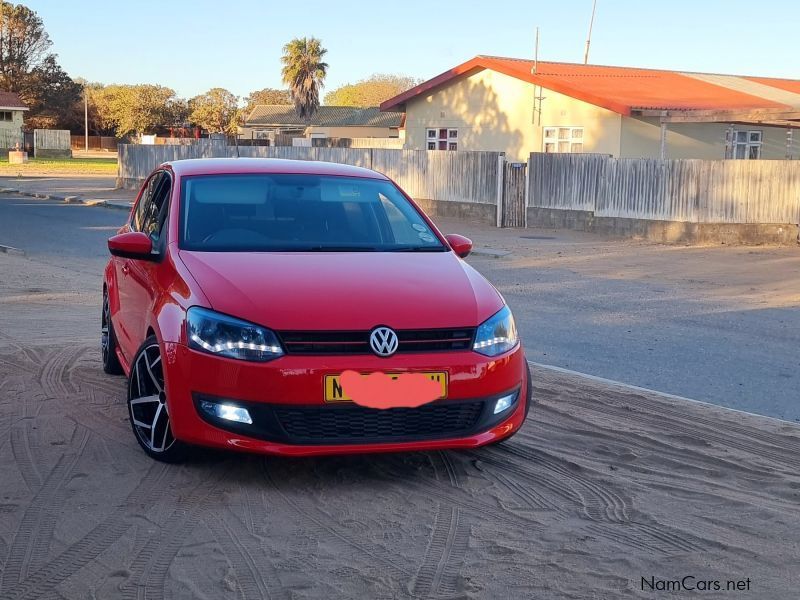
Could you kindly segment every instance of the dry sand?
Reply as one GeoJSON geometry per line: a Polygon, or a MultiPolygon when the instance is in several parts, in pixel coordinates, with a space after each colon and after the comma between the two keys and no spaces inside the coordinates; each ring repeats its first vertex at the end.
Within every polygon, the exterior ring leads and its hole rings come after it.
{"type": "Polygon", "coordinates": [[[599,598],[796,598],[800,587],[800,426],[614,386],[553,371],[534,370],[536,405],[522,433],[504,445],[471,451],[294,460],[205,452],[181,467],[154,463],[139,450],[126,419],[123,379],[101,373],[95,330],[99,303],[69,290],[96,283],[29,260],[0,254],[0,598],[293,598],[599,598]],[[722,582],[750,579],[750,592],[658,593],[641,591],[642,577],[670,580],[687,576],[722,582]],[[42,337],[57,324],[59,334],[46,344],[42,337]]]}

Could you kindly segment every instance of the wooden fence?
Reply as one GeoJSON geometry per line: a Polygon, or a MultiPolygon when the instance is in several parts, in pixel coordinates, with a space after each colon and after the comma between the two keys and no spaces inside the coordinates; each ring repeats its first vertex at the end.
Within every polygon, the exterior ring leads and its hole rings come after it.
{"type": "Polygon", "coordinates": [[[69,158],[72,156],[70,131],[66,130],[35,129],[33,133],[33,140],[34,156],[38,158],[69,158]]]}
{"type": "MultiPolygon", "coordinates": [[[[112,136],[100,136],[90,135],[88,138],[88,146],[89,150],[104,150],[112,152],[117,152],[117,147],[121,140],[112,136]]],[[[71,147],[74,150],[84,150],[86,146],[86,139],[84,135],[70,135],[71,147]]]]}
{"type": "Polygon", "coordinates": [[[70,150],[71,146],[71,136],[69,130],[34,129],[34,146],[36,150],[42,149],[47,150],[70,150]]]}
{"type": "Polygon", "coordinates": [[[800,160],[706,160],[616,159],[603,155],[535,154],[530,155],[528,205],[532,207],[593,212],[595,216],[700,223],[800,223],[800,160]]]}
{"type": "MultiPolygon", "coordinates": [[[[448,152],[368,148],[320,148],[316,147],[256,146],[238,148],[238,156],[324,161],[361,166],[381,172],[395,181],[413,198],[441,201],[497,204],[497,182],[500,174],[498,157],[502,154],[497,152],[448,152]]],[[[119,145],[118,184],[127,187],[136,187],[161,163],[182,159],[236,156],[237,148],[214,142],[202,141],[196,144],[182,146],[176,145],[119,145]]]]}

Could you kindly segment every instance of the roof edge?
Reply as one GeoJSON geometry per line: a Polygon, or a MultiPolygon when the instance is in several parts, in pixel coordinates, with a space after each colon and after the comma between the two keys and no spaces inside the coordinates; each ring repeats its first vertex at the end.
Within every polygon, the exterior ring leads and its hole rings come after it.
{"type": "Polygon", "coordinates": [[[532,73],[527,73],[509,68],[501,62],[502,58],[479,55],[423,83],[381,103],[380,111],[403,110],[398,108],[405,103],[462,75],[487,69],[507,75],[586,102],[607,109],[625,116],[630,116],[631,107],[592,94],[588,94],[569,86],[548,80],[546,81],[532,73]]]}

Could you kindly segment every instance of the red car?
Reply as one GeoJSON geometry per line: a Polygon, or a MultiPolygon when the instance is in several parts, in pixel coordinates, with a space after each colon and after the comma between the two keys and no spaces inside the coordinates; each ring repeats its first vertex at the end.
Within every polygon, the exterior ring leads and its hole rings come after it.
{"type": "Polygon", "coordinates": [[[457,235],[444,236],[406,194],[387,177],[368,169],[318,162],[231,158],[176,161],[160,166],[143,185],[127,223],[107,242],[112,256],[103,274],[102,355],[105,372],[128,375],[128,410],[135,437],[148,456],[170,462],[183,458],[191,444],[283,455],[310,455],[477,447],[506,439],[521,428],[531,402],[530,376],[511,312],[498,291],[462,259],[470,253],[472,241],[457,235]],[[387,374],[376,385],[390,398],[402,397],[403,374],[420,373],[436,398],[422,403],[369,406],[353,401],[341,382],[343,372],[387,374]]]}

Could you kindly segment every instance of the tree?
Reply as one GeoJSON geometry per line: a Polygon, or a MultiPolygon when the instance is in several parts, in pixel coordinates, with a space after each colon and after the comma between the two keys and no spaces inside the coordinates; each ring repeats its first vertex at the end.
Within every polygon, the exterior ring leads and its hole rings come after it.
{"type": "Polygon", "coordinates": [[[264,88],[264,89],[253,91],[245,98],[245,106],[244,113],[249,114],[255,106],[260,104],[271,105],[288,105],[292,104],[292,99],[289,90],[285,90],[272,88],[264,88]]]}
{"type": "Polygon", "coordinates": [[[176,98],[174,90],[159,85],[142,84],[138,85],[111,85],[104,87],[102,95],[98,96],[99,102],[98,111],[102,113],[101,121],[108,123],[113,123],[117,137],[124,137],[131,134],[140,135],[161,126],[173,125],[174,107],[181,101],[176,98]]]}
{"type": "Polygon", "coordinates": [[[55,54],[49,52],[52,43],[38,14],[23,5],[0,2],[0,88],[18,93],[29,109],[26,118],[27,125],[35,127],[51,127],[60,126],[69,121],[71,107],[80,98],[81,86],[73,81],[58,65],[55,54]]]}
{"type": "Polygon", "coordinates": [[[412,77],[389,74],[375,74],[354,84],[344,85],[326,94],[324,101],[326,105],[341,106],[366,107],[378,106],[382,102],[399,94],[417,85],[421,81],[412,77]]]}
{"type": "Polygon", "coordinates": [[[295,38],[284,46],[282,61],[283,65],[282,74],[283,81],[288,87],[297,113],[300,118],[310,117],[319,108],[319,91],[324,85],[324,80],[327,73],[328,65],[321,61],[328,50],[322,48],[320,40],[312,38],[295,38]]]}
{"type": "Polygon", "coordinates": [[[223,133],[231,135],[236,133],[236,129],[241,117],[241,112],[238,106],[238,97],[227,90],[222,88],[213,88],[204,94],[195,97],[189,100],[189,120],[212,133],[223,133]]]}

